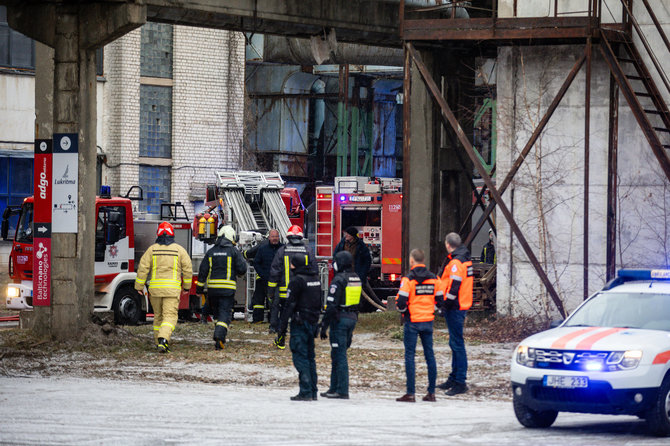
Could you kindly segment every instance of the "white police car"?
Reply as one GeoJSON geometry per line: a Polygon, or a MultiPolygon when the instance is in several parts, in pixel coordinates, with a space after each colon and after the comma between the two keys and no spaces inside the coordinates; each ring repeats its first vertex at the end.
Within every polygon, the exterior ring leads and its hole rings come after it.
{"type": "Polygon", "coordinates": [[[652,434],[663,436],[670,435],[670,270],[620,270],[617,277],[578,307],[560,326],[528,337],[519,344],[513,356],[511,368],[511,381],[515,414],[520,423],[527,427],[550,427],[560,411],[608,414],[629,414],[645,418],[652,434]]]}

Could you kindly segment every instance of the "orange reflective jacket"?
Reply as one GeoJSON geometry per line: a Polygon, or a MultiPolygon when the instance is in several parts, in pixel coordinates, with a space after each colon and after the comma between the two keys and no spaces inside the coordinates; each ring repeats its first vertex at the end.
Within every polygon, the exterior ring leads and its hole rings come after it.
{"type": "Polygon", "coordinates": [[[447,257],[449,261],[442,273],[440,277],[444,287],[445,300],[458,299],[459,307],[460,310],[468,310],[472,306],[473,296],[473,288],[474,278],[472,262],[470,258],[470,252],[463,246],[457,248],[447,257]]]}
{"type": "Polygon", "coordinates": [[[427,270],[424,264],[417,264],[412,267],[408,276],[402,278],[401,285],[396,298],[396,305],[399,311],[408,311],[409,313],[411,322],[426,322],[434,320],[435,305],[441,303],[443,294],[441,283],[439,277],[427,270]]]}

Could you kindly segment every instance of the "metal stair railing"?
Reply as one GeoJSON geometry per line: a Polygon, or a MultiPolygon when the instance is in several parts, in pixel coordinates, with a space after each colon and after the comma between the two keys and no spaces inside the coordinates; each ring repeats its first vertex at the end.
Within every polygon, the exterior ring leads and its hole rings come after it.
{"type": "MultiPolygon", "coordinates": [[[[619,87],[662,168],[666,176],[670,181],[670,160],[667,149],[670,149],[670,113],[662,95],[658,89],[651,74],[632,40],[632,36],[624,32],[606,31],[602,28],[600,49],[619,87]],[[625,50],[625,55],[620,55],[617,50],[625,50]],[[627,72],[629,68],[634,68],[634,73],[627,72]]],[[[670,85],[664,72],[631,10],[630,4],[625,0],[621,0],[626,18],[639,37],[668,93],[670,95],[670,85]]],[[[646,0],[643,0],[654,22],[658,23],[646,0]]],[[[667,39],[660,25],[656,25],[665,43],[667,39]]],[[[670,51],[670,42],[667,46],[670,51]]]]}

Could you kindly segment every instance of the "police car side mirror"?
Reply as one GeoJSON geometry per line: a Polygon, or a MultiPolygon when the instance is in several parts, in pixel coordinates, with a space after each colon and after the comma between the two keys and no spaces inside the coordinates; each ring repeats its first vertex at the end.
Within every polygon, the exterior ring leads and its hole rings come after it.
{"type": "Polygon", "coordinates": [[[550,328],[556,328],[561,325],[564,321],[563,319],[560,319],[556,320],[552,320],[550,324],[550,328]]]}

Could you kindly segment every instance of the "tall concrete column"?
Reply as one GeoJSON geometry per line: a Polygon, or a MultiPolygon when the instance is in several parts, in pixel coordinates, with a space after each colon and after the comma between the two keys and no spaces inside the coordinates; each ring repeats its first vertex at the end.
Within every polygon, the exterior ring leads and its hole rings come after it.
{"type": "MultiPolygon", "coordinates": [[[[403,160],[409,164],[409,182],[408,187],[410,191],[409,209],[403,210],[409,213],[409,228],[404,228],[409,234],[408,249],[421,248],[426,254],[426,264],[431,265],[436,260],[430,258],[432,247],[437,241],[433,238],[436,192],[436,151],[438,144],[438,128],[436,124],[436,111],[429,93],[416,66],[412,64],[411,72],[410,119],[410,153],[409,160],[403,160]]],[[[423,61],[431,72],[434,72],[435,64],[432,51],[420,51],[423,61]]],[[[409,260],[403,258],[403,263],[409,260]]]]}
{"type": "MultiPolygon", "coordinates": [[[[52,294],[50,307],[35,307],[34,329],[38,334],[60,339],[75,338],[88,322],[93,309],[94,285],[95,200],[96,146],[96,69],[95,50],[146,22],[146,8],[132,3],[117,4],[113,3],[75,4],[68,2],[57,3],[44,1],[26,6],[8,6],[8,19],[11,27],[53,48],[53,68],[50,76],[38,72],[36,86],[37,130],[42,129],[40,137],[50,137],[48,120],[50,101],[37,95],[48,93],[47,79],[51,79],[53,95],[52,105],[53,133],[79,133],[78,233],[52,235],[52,294]]],[[[49,51],[41,49],[36,54],[47,59],[36,64],[38,69],[49,69],[49,51]]]]}

